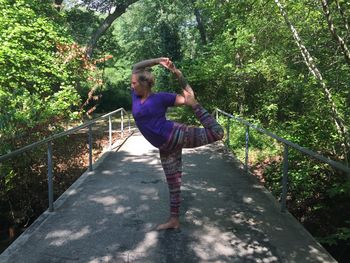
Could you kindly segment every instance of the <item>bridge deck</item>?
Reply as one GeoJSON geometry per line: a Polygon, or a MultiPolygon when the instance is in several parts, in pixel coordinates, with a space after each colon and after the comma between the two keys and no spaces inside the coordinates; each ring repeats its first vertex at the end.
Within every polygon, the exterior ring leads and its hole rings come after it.
{"type": "Polygon", "coordinates": [[[145,141],[138,132],[128,139],[118,152],[108,152],[95,166],[94,171],[85,173],[55,204],[57,208],[54,213],[45,213],[19,238],[0,256],[0,262],[92,262],[259,262],[336,262],[304,229],[297,221],[288,214],[282,214],[272,196],[250,176],[244,175],[238,164],[224,149],[221,143],[184,151],[181,230],[155,231],[155,226],[168,218],[168,198],[167,185],[159,162],[158,151],[145,141]]]}

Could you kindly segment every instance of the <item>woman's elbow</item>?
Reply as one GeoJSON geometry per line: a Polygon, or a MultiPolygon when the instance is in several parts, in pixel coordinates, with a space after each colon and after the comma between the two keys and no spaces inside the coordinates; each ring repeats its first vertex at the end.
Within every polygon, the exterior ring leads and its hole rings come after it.
{"type": "Polygon", "coordinates": [[[181,95],[177,95],[175,101],[174,106],[181,106],[185,104],[185,98],[181,95]]]}

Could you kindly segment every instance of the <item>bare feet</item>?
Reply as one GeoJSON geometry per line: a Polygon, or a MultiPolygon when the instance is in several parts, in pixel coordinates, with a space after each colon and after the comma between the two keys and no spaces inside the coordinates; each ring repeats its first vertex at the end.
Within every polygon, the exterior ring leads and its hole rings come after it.
{"type": "Polygon", "coordinates": [[[197,100],[195,98],[194,92],[190,85],[187,85],[183,91],[183,95],[185,99],[185,104],[189,106],[193,106],[192,107],[196,105],[197,104],[198,104],[197,100]]]}
{"type": "Polygon", "coordinates": [[[171,217],[168,222],[165,223],[160,225],[156,228],[156,230],[160,230],[173,229],[178,229],[180,226],[179,218],[177,217],[171,217]]]}

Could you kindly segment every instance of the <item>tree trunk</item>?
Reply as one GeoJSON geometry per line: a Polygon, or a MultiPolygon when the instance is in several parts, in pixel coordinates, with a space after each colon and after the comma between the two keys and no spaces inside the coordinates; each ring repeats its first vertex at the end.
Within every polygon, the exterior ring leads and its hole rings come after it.
{"type": "Polygon", "coordinates": [[[116,19],[126,11],[127,7],[134,3],[138,1],[139,0],[127,0],[129,1],[125,1],[125,3],[115,7],[115,8],[114,12],[109,14],[99,27],[92,35],[86,49],[86,55],[90,58],[91,58],[93,51],[96,46],[98,41],[102,35],[103,35],[116,19]]]}
{"type": "Polygon", "coordinates": [[[62,7],[63,0],[54,0],[54,5],[58,12],[59,11],[60,11],[62,7]]]}
{"type": "Polygon", "coordinates": [[[294,39],[302,54],[304,61],[312,75],[319,81],[323,90],[325,97],[329,103],[331,110],[331,115],[334,122],[339,135],[343,138],[344,150],[345,158],[347,158],[348,151],[350,147],[348,135],[347,130],[334,102],[330,91],[324,81],[322,76],[315,63],[311,55],[306,48],[302,42],[297,31],[292,24],[289,19],[287,14],[284,9],[279,0],[274,0],[278,7],[282,16],[292,32],[294,39]]]}
{"type": "Polygon", "coordinates": [[[193,0],[192,1],[194,12],[196,19],[197,23],[197,27],[199,31],[201,39],[202,44],[205,45],[207,44],[207,39],[206,32],[203,21],[202,22],[201,16],[199,11],[195,5],[195,1],[193,0]]]}
{"type": "Polygon", "coordinates": [[[346,16],[344,14],[343,9],[342,9],[338,0],[336,0],[337,8],[342,19],[344,24],[344,26],[347,32],[347,36],[349,36],[350,33],[348,20],[346,16]]]}
{"type": "Polygon", "coordinates": [[[330,11],[327,0],[320,0],[323,10],[325,16],[328,24],[328,26],[332,36],[335,40],[341,49],[347,63],[350,67],[350,53],[345,42],[344,41],[337,33],[331,16],[330,11]]]}

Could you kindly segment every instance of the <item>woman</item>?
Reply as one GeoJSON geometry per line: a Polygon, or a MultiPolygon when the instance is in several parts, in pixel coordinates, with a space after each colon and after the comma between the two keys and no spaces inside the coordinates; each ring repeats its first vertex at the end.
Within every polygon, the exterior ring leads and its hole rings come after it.
{"type": "Polygon", "coordinates": [[[180,70],[177,69],[169,58],[159,58],[142,61],[134,65],[131,78],[132,98],[132,112],[137,126],[145,138],[153,145],[159,149],[162,166],[166,176],[170,194],[170,219],[165,223],[158,226],[157,230],[168,229],[176,229],[180,227],[179,215],[180,201],[180,193],[182,170],[182,148],[194,148],[214,142],[223,138],[224,132],[222,128],[216,121],[196,100],[192,89],[187,83],[180,70]],[[154,84],[154,76],[146,69],[159,64],[166,68],[176,75],[183,89],[183,94],[179,95],[165,92],[153,93],[151,88],[154,84]],[[181,124],[166,120],[165,116],[167,108],[173,106],[181,106],[186,105],[191,107],[204,128],[191,127],[181,124]]]}

